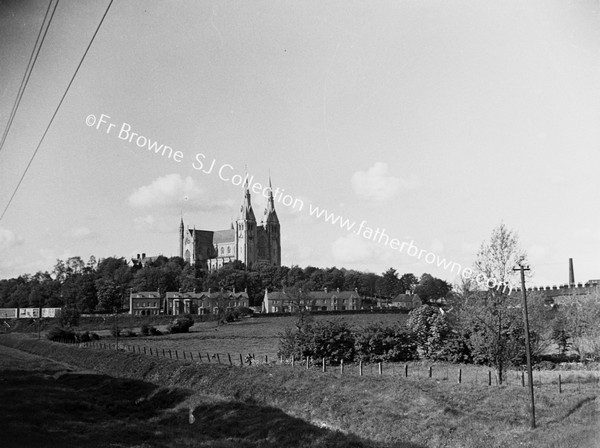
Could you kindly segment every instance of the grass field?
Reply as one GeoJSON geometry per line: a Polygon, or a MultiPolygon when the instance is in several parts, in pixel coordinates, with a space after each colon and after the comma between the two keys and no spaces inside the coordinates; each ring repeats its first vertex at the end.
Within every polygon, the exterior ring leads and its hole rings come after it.
{"type": "MultiPolygon", "coordinates": [[[[37,378],[30,381],[23,374],[13,375],[25,379],[13,388],[12,398],[18,401],[20,392],[25,391],[22,409],[15,414],[14,421],[32,419],[41,424],[32,413],[41,406],[48,407],[60,417],[45,416],[57,426],[54,438],[67,431],[81,430],[91,438],[98,436],[98,443],[83,446],[230,446],[228,438],[234,437],[239,446],[362,446],[499,448],[508,446],[585,448],[598,447],[600,409],[597,390],[567,391],[562,394],[546,389],[536,390],[538,429],[531,431],[528,427],[528,398],[526,389],[518,387],[491,387],[479,385],[458,385],[453,382],[410,378],[344,375],[331,371],[325,374],[315,369],[307,370],[288,366],[266,365],[245,368],[192,363],[152,357],[129,352],[92,349],[44,341],[3,336],[0,342],[84,368],[137,380],[142,383],[112,383],[101,375],[89,383],[79,380],[84,387],[80,393],[70,389],[65,392],[70,402],[62,414],[43,401],[36,402],[35,394],[29,397],[29,383],[35,391],[37,378]],[[154,391],[161,399],[147,410],[152,413],[148,420],[135,413],[135,400],[151,400],[154,391]],[[113,441],[129,427],[133,434],[120,445],[113,441]],[[114,393],[114,408],[98,394],[114,393]],[[199,425],[186,423],[190,407],[199,425]],[[87,428],[85,423],[97,419],[97,427],[87,428]],[[303,440],[296,428],[309,431],[303,440]],[[341,432],[326,431],[319,425],[341,432]],[[194,439],[196,433],[207,439],[194,439]]],[[[12,415],[4,387],[0,407],[2,415],[12,415]]]]}

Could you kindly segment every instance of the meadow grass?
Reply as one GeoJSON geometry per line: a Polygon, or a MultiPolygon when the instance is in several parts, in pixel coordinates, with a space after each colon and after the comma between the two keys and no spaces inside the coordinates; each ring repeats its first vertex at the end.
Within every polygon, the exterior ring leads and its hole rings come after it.
{"type": "MultiPolygon", "coordinates": [[[[198,394],[229,402],[221,408],[190,398],[181,405],[190,407],[207,424],[214,414],[223,419],[245,411],[245,406],[260,406],[253,411],[260,416],[262,407],[282,411],[278,418],[293,418],[315,427],[325,427],[353,439],[345,439],[349,447],[354,443],[376,443],[385,446],[458,447],[497,447],[516,446],[539,447],[598,447],[598,390],[569,390],[561,394],[552,389],[536,389],[536,404],[538,428],[532,431],[528,428],[529,404],[528,389],[520,387],[459,384],[451,381],[387,375],[342,375],[332,368],[325,375],[318,368],[306,369],[289,365],[263,364],[243,368],[203,363],[183,362],[151,357],[129,352],[88,349],[43,341],[0,338],[2,342],[86,368],[154,383],[165,387],[192,390],[198,394]]],[[[239,428],[240,440],[244,440],[245,434],[264,431],[257,420],[251,420],[257,429],[239,428]]],[[[330,446],[323,439],[314,446],[330,446]]]]}

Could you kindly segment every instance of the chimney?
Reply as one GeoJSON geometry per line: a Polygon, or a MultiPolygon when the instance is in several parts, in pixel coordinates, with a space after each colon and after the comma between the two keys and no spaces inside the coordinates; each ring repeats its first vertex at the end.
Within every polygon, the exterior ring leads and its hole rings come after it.
{"type": "Polygon", "coordinates": [[[327,287],[324,287],[324,292],[327,293],[328,291],[327,287]]]}
{"type": "Polygon", "coordinates": [[[340,292],[340,288],[337,288],[337,293],[339,293],[340,292]]]}
{"type": "Polygon", "coordinates": [[[142,253],[142,257],[143,259],[146,258],[146,254],[144,253],[142,253]]]}
{"type": "Polygon", "coordinates": [[[140,259],[140,255],[138,252],[137,257],[138,261],[140,259]]]}
{"type": "Polygon", "coordinates": [[[574,286],[575,284],[574,272],[573,263],[573,259],[571,258],[569,258],[569,284],[570,286],[574,286]]]}

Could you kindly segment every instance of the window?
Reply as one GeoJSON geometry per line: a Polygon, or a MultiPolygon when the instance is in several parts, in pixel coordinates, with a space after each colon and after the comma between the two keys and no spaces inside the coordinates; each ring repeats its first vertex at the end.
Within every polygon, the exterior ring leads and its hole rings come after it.
{"type": "Polygon", "coordinates": [[[227,248],[227,253],[230,254],[231,252],[231,248],[229,245],[227,248]]]}

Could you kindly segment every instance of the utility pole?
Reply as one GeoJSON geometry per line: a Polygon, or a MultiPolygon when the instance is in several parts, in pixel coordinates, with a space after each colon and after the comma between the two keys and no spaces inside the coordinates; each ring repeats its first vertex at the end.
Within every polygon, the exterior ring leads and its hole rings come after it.
{"type": "Polygon", "coordinates": [[[118,350],[118,339],[119,335],[118,318],[118,308],[116,307],[114,307],[115,317],[115,338],[116,342],[115,347],[116,345],[116,350],[118,350]]]}
{"type": "Polygon", "coordinates": [[[513,271],[520,271],[521,275],[521,281],[523,296],[523,316],[525,332],[526,350],[527,365],[529,388],[531,404],[531,428],[535,429],[536,425],[535,420],[535,409],[534,396],[533,381],[531,359],[530,339],[526,292],[525,279],[525,272],[530,270],[528,266],[519,265],[518,269],[513,267],[513,271]]]}

